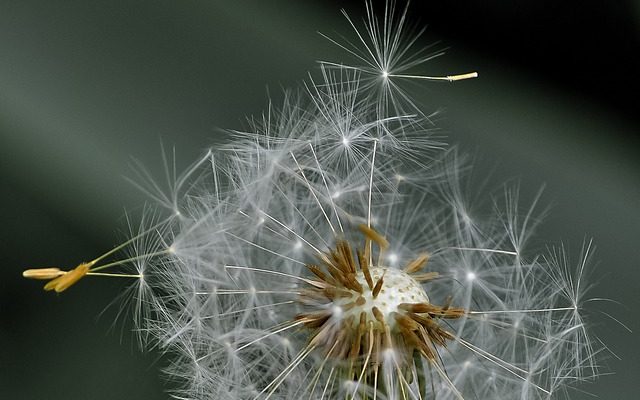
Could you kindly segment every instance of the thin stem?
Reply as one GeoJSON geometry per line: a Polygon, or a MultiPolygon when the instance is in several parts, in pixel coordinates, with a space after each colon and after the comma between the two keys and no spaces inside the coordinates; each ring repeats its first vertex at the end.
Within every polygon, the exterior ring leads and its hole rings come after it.
{"type": "Polygon", "coordinates": [[[486,314],[521,313],[533,313],[542,312],[565,311],[574,311],[577,309],[574,307],[557,307],[559,308],[536,309],[531,309],[509,310],[500,310],[478,311],[468,311],[468,314],[486,314]]]}
{"type": "Polygon", "coordinates": [[[387,74],[386,77],[392,77],[414,79],[418,79],[436,81],[444,81],[453,82],[463,80],[470,79],[478,77],[478,72],[472,72],[470,73],[461,74],[455,75],[451,75],[440,77],[427,76],[417,75],[393,74],[387,74]]]}
{"type": "MultiPolygon", "coordinates": [[[[165,254],[170,253],[170,250],[166,249],[168,250],[164,250],[152,253],[144,254],[117,261],[99,266],[94,268],[90,269],[90,272],[94,272],[98,271],[115,266],[125,264],[125,263],[149,257],[152,257],[165,254]]],[[[95,260],[91,262],[92,264],[95,260]]]]}
{"type": "Polygon", "coordinates": [[[85,275],[94,276],[114,277],[131,278],[143,278],[143,274],[125,274],[105,273],[101,273],[89,272],[85,275]]]}

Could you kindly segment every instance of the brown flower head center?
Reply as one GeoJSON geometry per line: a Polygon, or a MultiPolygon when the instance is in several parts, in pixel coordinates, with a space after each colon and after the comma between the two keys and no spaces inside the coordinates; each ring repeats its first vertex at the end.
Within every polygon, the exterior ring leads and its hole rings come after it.
{"type": "Polygon", "coordinates": [[[323,349],[326,355],[335,359],[349,361],[352,370],[354,363],[361,364],[363,372],[371,364],[376,371],[386,355],[393,354],[394,360],[406,366],[416,362],[415,354],[420,354],[431,362],[437,362],[438,347],[443,347],[455,336],[441,326],[441,318],[458,318],[466,314],[464,309],[433,305],[421,284],[437,277],[437,273],[420,273],[428,261],[428,255],[424,254],[407,264],[403,270],[373,264],[372,243],[376,244],[379,249],[376,259],[380,260],[388,244],[386,240],[371,228],[360,227],[365,237],[364,247],[353,252],[349,241],[338,241],[335,248],[320,256],[320,265],[306,265],[315,276],[316,280],[308,280],[309,287],[303,291],[299,301],[307,311],[295,317],[310,331],[310,347],[323,349]]]}

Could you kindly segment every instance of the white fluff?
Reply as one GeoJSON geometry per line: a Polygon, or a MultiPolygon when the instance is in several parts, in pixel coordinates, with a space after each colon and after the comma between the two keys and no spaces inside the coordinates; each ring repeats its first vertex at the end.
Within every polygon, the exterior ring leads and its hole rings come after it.
{"type": "Polygon", "coordinates": [[[403,399],[515,399],[563,398],[568,386],[596,376],[596,349],[581,315],[584,292],[583,272],[590,246],[585,251],[574,274],[561,251],[543,255],[529,253],[526,245],[536,222],[535,200],[529,208],[517,206],[517,188],[505,190],[504,199],[495,199],[491,209],[466,201],[465,176],[469,167],[455,149],[445,150],[442,141],[432,135],[433,125],[400,87],[430,56],[412,52],[413,37],[405,36],[405,16],[388,4],[378,21],[368,3],[368,25],[356,35],[357,45],[344,46],[354,55],[354,66],[322,62],[321,77],[308,81],[304,91],[289,93],[280,108],[272,107],[245,132],[233,132],[225,148],[209,153],[179,178],[171,194],[153,194],[170,213],[164,223],[150,222],[144,225],[154,227],[134,243],[134,256],[161,254],[138,259],[137,311],[146,346],[159,346],[170,355],[166,374],[180,385],[174,396],[181,399],[403,399]],[[400,375],[398,365],[401,349],[385,349],[379,384],[342,378],[337,360],[326,358],[320,349],[308,350],[309,331],[294,319],[302,310],[297,298],[310,274],[305,266],[343,238],[359,244],[363,239],[355,227],[368,223],[391,243],[378,267],[399,268],[426,251],[431,255],[425,271],[439,272],[441,278],[425,283],[422,289],[434,304],[450,303],[469,311],[468,315],[443,325],[457,337],[439,350],[439,363],[423,360],[421,369],[412,364],[400,375]],[[426,381],[426,389],[420,389],[418,381],[426,381]]]}

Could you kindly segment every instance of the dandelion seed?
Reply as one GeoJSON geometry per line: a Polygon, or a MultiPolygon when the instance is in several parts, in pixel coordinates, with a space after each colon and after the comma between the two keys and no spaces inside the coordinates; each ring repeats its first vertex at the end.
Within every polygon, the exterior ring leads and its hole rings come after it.
{"type": "Polygon", "coordinates": [[[56,278],[65,273],[58,268],[54,267],[50,268],[28,269],[23,272],[23,277],[30,279],[50,280],[56,278]]]}
{"type": "Polygon", "coordinates": [[[143,231],[121,244],[91,261],[81,263],[76,267],[68,271],[64,271],[57,267],[28,269],[23,271],[23,277],[29,279],[48,280],[44,287],[44,291],[53,291],[60,293],[68,289],[86,276],[114,277],[143,279],[145,274],[140,270],[136,273],[119,273],[99,272],[107,269],[132,263],[145,259],[160,256],[166,254],[171,253],[171,248],[144,253],[140,253],[128,258],[101,264],[100,262],[121,250],[135,243],[140,240],[148,240],[151,232],[155,232],[158,228],[167,222],[163,221],[148,229],[143,231]]]}

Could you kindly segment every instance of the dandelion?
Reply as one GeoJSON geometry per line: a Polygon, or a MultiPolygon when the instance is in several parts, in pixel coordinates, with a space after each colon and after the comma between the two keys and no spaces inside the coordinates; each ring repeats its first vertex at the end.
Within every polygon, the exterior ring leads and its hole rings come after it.
{"type": "MultiPolygon", "coordinates": [[[[272,105],[262,119],[253,119],[247,131],[233,131],[231,141],[219,151],[209,152],[182,175],[172,179],[172,192],[166,195],[149,179],[141,184],[170,216],[145,220],[131,239],[104,255],[67,272],[52,268],[25,271],[25,277],[51,280],[45,288],[62,292],[85,276],[101,274],[108,268],[133,265],[137,273],[117,275],[139,280],[133,293],[144,346],[159,346],[172,357],[166,373],[179,384],[172,396],[181,399],[391,399],[560,398],[575,384],[597,376],[597,342],[589,336],[582,310],[586,288],[583,278],[591,247],[585,249],[577,274],[571,274],[564,253],[530,254],[526,246],[536,221],[538,197],[528,208],[518,206],[518,189],[505,189],[504,200],[495,199],[489,211],[466,201],[464,186],[468,166],[455,149],[445,150],[428,119],[395,81],[406,79],[440,79],[412,73],[431,57],[411,52],[417,36],[405,34],[407,8],[398,14],[390,1],[379,21],[368,2],[365,32],[355,29],[359,44],[340,45],[355,58],[355,65],[322,61],[320,80],[311,78],[302,93],[288,93],[280,109],[272,105]],[[129,258],[99,265],[105,258],[126,247],[134,253],[129,258]]],[[[471,73],[441,78],[451,82],[477,76],[471,73]]]]}

